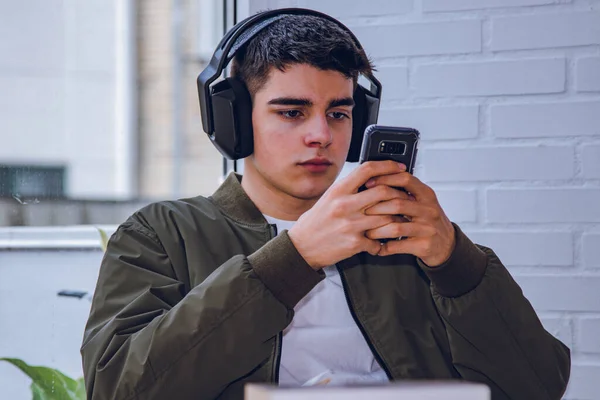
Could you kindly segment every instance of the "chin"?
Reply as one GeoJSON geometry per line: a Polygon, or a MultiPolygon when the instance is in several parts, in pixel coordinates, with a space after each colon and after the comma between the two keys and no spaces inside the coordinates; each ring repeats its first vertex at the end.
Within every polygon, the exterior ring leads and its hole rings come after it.
{"type": "Polygon", "coordinates": [[[308,191],[297,192],[293,194],[296,198],[304,200],[317,200],[324,194],[326,190],[306,190],[308,191]]]}
{"type": "Polygon", "coordinates": [[[328,177],[323,176],[318,178],[309,178],[299,184],[295,188],[291,188],[294,196],[301,199],[310,200],[321,197],[325,192],[333,183],[335,179],[332,179],[328,177]]]}

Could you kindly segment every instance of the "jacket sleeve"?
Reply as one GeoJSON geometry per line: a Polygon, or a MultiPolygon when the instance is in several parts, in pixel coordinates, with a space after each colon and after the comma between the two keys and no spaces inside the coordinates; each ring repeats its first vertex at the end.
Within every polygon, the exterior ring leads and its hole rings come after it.
{"type": "Polygon", "coordinates": [[[120,226],[110,240],[101,267],[81,350],[88,399],[125,399],[214,398],[230,384],[272,359],[275,337],[291,321],[294,305],[321,279],[321,275],[310,269],[292,245],[287,235],[281,234],[247,257],[242,255],[234,256],[219,267],[200,284],[186,293],[185,279],[178,276],[181,266],[174,268],[157,236],[150,227],[131,218],[120,226]],[[294,290],[284,290],[290,279],[294,280],[294,290]]]}
{"type": "Polygon", "coordinates": [[[493,399],[560,399],[566,389],[570,373],[570,352],[568,348],[544,329],[529,301],[524,296],[521,289],[491,249],[475,245],[463,234],[459,227],[455,225],[456,235],[456,247],[450,259],[440,267],[431,268],[418,261],[431,280],[433,298],[446,327],[454,366],[464,379],[486,383],[491,389],[493,399]]]}

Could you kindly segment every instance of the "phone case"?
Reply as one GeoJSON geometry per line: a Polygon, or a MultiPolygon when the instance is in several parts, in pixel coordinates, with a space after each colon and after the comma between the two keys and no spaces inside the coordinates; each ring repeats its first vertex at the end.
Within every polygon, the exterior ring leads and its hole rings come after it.
{"type": "Polygon", "coordinates": [[[418,143],[420,134],[416,129],[403,127],[397,127],[377,125],[370,125],[365,129],[359,162],[373,161],[392,160],[403,163],[407,166],[407,171],[412,174],[415,166],[418,147],[418,143]]]}

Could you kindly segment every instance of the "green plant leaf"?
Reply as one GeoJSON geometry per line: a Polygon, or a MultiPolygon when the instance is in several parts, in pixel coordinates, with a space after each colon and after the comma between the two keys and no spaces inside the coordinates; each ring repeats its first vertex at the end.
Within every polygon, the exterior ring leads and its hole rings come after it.
{"type": "Polygon", "coordinates": [[[33,382],[32,382],[30,386],[30,387],[32,394],[32,400],[47,400],[49,399],[44,393],[40,387],[33,382]]]}
{"type": "Polygon", "coordinates": [[[109,239],[107,234],[103,229],[96,227],[100,235],[101,239],[101,246],[104,252],[105,251],[106,251],[109,239]]]}
{"type": "Polygon", "coordinates": [[[75,394],[75,398],[82,400],[86,400],[87,396],[86,397],[85,382],[83,376],[76,381],[78,385],[75,394]]]}
{"type": "Polygon", "coordinates": [[[38,366],[31,366],[21,360],[13,358],[0,358],[0,361],[5,361],[10,363],[21,370],[25,374],[30,377],[35,385],[31,387],[33,396],[35,398],[43,400],[71,400],[76,399],[75,395],[78,385],[76,381],[57,370],[48,367],[38,366]]]}

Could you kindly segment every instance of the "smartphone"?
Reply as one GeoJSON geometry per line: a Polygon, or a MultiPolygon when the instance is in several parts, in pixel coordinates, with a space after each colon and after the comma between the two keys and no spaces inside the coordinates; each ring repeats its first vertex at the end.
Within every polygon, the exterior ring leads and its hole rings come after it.
{"type": "MultiPolygon", "coordinates": [[[[370,125],[365,129],[359,161],[361,164],[368,161],[374,161],[391,160],[403,163],[407,167],[407,171],[412,174],[415,166],[420,132],[413,128],[376,125],[370,125]]],[[[403,238],[398,238],[380,239],[381,244],[391,240],[402,240],[403,238]]],[[[366,190],[364,184],[358,191],[366,190]]],[[[407,217],[399,216],[408,221],[407,217]]],[[[403,190],[403,188],[397,188],[403,190]]]]}
{"type": "Polygon", "coordinates": [[[419,139],[420,134],[418,130],[412,128],[375,125],[369,125],[364,132],[362,146],[359,161],[361,164],[367,161],[373,161],[392,160],[405,164],[408,172],[412,174],[415,166],[419,139]]]}

